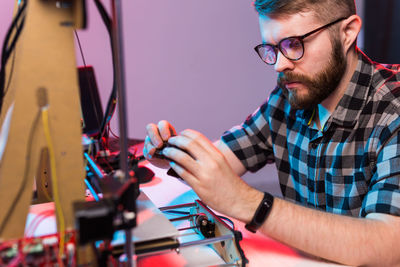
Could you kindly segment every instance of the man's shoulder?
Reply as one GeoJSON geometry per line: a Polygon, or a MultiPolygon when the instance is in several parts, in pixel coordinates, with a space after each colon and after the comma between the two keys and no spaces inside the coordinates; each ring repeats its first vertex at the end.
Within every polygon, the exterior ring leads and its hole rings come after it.
{"type": "MultiPolygon", "coordinates": [[[[384,64],[374,63],[374,73],[372,79],[371,85],[374,89],[374,93],[375,95],[374,99],[384,102],[391,103],[390,104],[400,108],[400,68],[400,64],[384,64]]],[[[400,114],[400,109],[398,110],[400,114]]]]}
{"type": "Polygon", "coordinates": [[[400,64],[385,64],[373,61],[360,51],[362,63],[359,76],[360,78],[364,73],[364,78],[357,82],[357,86],[363,85],[369,87],[369,94],[370,96],[369,101],[371,101],[382,104],[386,102],[389,106],[393,105],[400,108],[400,64]]]}
{"type": "Polygon", "coordinates": [[[368,96],[362,113],[364,118],[370,121],[373,121],[376,129],[380,128],[388,130],[391,128],[398,128],[400,125],[400,64],[383,64],[375,62],[372,62],[373,71],[368,96]]]}

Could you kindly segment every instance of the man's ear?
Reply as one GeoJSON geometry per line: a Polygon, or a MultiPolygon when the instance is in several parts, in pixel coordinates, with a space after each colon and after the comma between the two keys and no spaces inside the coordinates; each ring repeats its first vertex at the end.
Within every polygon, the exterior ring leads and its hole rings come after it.
{"type": "Polygon", "coordinates": [[[358,35],[361,29],[362,23],[362,22],[361,18],[357,15],[352,15],[345,20],[344,19],[341,29],[341,40],[345,51],[343,52],[347,53],[352,46],[356,41],[358,35]]]}

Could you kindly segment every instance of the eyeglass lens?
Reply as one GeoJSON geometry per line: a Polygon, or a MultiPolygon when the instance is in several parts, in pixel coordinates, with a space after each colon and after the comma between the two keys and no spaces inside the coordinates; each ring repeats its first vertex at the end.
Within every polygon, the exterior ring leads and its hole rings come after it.
{"type": "MultiPolygon", "coordinates": [[[[285,57],[292,60],[296,60],[300,59],[303,55],[304,50],[303,47],[302,40],[299,38],[290,37],[292,38],[287,38],[282,40],[278,45],[279,49],[285,57]]],[[[271,45],[264,45],[258,47],[257,51],[262,59],[268,64],[275,64],[277,59],[277,52],[278,52],[276,47],[271,45]]]]}

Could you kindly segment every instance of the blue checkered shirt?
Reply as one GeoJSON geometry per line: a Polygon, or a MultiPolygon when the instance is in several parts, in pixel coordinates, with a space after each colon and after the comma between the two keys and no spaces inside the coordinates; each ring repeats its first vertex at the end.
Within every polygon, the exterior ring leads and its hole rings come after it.
{"type": "Polygon", "coordinates": [[[400,216],[400,81],[399,65],[381,65],[373,62],[359,51],[358,64],[347,90],[321,131],[310,127],[314,110],[294,110],[287,101],[287,91],[277,87],[271,94],[268,100],[246,119],[244,123],[225,132],[222,139],[231,149],[249,171],[257,171],[266,164],[276,162],[281,189],[284,198],[308,206],[339,214],[364,217],[369,213],[386,213],[400,216]]]}

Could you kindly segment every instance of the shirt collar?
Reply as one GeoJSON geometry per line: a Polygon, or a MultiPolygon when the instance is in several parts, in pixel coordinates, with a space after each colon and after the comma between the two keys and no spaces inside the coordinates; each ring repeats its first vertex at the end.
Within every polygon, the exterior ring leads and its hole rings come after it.
{"type": "Polygon", "coordinates": [[[343,96],[339,102],[337,107],[332,114],[332,122],[336,124],[340,125],[344,127],[350,127],[354,126],[367,101],[367,97],[369,93],[369,90],[371,83],[374,71],[373,62],[362,52],[358,49],[358,62],[355,70],[347,88],[343,96]]]}
{"type": "MultiPolygon", "coordinates": [[[[382,79],[374,79],[374,75],[377,69],[387,69],[382,65],[377,65],[366,56],[362,51],[357,48],[358,58],[358,62],[355,70],[347,88],[337,107],[332,114],[330,119],[325,123],[324,131],[328,129],[332,123],[344,127],[353,127],[356,123],[368,99],[368,95],[371,93],[369,88],[374,88],[378,86],[382,83],[382,79]]],[[[314,108],[303,110],[296,110],[296,116],[304,118],[304,123],[308,124],[314,113],[314,108]]],[[[287,92],[283,90],[284,95],[287,97],[287,92]]],[[[392,71],[387,68],[388,73],[392,71]]],[[[377,76],[381,77],[383,76],[379,75],[377,76]]]]}

